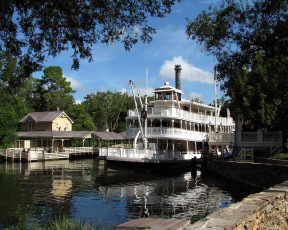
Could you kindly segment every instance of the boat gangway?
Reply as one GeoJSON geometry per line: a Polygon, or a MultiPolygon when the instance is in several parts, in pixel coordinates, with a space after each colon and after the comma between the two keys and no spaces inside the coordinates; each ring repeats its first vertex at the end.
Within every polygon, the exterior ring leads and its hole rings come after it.
{"type": "Polygon", "coordinates": [[[95,147],[70,147],[64,148],[66,147],[62,148],[57,148],[52,150],[47,148],[30,148],[26,149],[20,148],[14,148],[0,149],[0,156],[2,160],[11,161],[42,161],[49,160],[64,159],[68,159],[72,157],[89,156],[95,156],[95,157],[99,155],[99,149],[95,147]]]}

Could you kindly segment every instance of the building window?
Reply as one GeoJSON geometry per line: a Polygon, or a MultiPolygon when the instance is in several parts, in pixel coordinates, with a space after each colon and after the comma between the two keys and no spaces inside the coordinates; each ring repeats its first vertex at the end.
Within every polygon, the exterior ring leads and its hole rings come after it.
{"type": "Polygon", "coordinates": [[[34,131],[34,124],[33,123],[29,123],[29,128],[28,126],[29,130],[30,131],[34,131]]]}
{"type": "Polygon", "coordinates": [[[66,132],[68,129],[68,123],[66,123],[65,130],[66,132]]]}

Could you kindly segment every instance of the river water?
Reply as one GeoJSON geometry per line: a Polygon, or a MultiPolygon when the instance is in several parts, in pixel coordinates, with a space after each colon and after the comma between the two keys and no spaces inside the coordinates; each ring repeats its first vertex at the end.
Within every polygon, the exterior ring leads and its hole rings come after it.
{"type": "Polygon", "coordinates": [[[195,175],[190,172],[171,175],[165,173],[157,174],[138,173],[119,171],[110,171],[105,169],[103,162],[96,159],[83,159],[79,160],[65,160],[27,163],[0,163],[0,230],[18,221],[19,217],[29,213],[28,219],[32,222],[43,225],[49,220],[63,216],[73,219],[80,219],[87,220],[90,225],[101,226],[101,229],[109,229],[124,222],[142,217],[171,218],[183,218],[195,221],[216,210],[227,206],[244,198],[248,194],[236,186],[219,179],[203,177],[198,170],[195,175]]]}

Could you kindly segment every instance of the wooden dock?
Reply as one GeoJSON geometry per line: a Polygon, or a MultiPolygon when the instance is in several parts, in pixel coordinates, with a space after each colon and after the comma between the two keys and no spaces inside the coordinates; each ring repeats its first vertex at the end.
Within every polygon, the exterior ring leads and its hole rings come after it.
{"type": "Polygon", "coordinates": [[[9,161],[40,161],[51,160],[64,159],[68,159],[71,157],[85,157],[98,156],[99,154],[98,148],[88,147],[72,147],[70,148],[66,148],[56,149],[52,151],[47,151],[46,148],[30,148],[25,151],[21,148],[12,148],[0,150],[0,156],[2,160],[9,161]]]}
{"type": "Polygon", "coordinates": [[[190,222],[189,220],[169,219],[164,219],[146,218],[142,218],[140,219],[132,220],[132,221],[121,224],[111,229],[112,230],[181,230],[185,228],[190,222]]]}

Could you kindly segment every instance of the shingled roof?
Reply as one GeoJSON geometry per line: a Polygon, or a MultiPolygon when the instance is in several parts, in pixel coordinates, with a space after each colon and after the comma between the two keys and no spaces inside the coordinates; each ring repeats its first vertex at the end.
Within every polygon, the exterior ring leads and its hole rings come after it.
{"type": "Polygon", "coordinates": [[[95,136],[102,140],[124,140],[124,139],[123,135],[115,133],[116,132],[100,132],[96,131],[98,132],[94,132],[95,136]]]}
{"type": "Polygon", "coordinates": [[[67,116],[68,119],[73,123],[73,122],[69,116],[63,111],[51,111],[47,112],[32,112],[28,114],[19,121],[19,123],[24,123],[30,120],[31,118],[35,123],[52,122],[58,117],[61,115],[63,115],[67,116]]]}
{"type": "Polygon", "coordinates": [[[94,132],[92,131],[30,131],[28,132],[17,132],[18,137],[23,138],[55,138],[53,139],[61,138],[78,139],[85,138],[90,135],[94,135],[94,132]]]}

